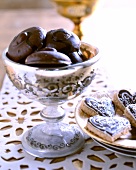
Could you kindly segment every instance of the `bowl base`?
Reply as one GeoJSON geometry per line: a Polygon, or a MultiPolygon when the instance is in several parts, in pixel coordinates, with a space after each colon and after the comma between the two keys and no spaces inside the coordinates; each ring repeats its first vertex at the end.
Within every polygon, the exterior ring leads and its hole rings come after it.
{"type": "Polygon", "coordinates": [[[44,130],[46,127],[46,123],[42,123],[44,124],[37,125],[30,129],[31,130],[26,131],[24,135],[23,134],[22,144],[25,151],[31,155],[42,158],[56,158],[70,155],[75,153],[80,150],[81,150],[84,145],[84,138],[83,134],[80,130],[76,125],[71,125],[63,123],[59,124],[59,127],[60,131],[57,130],[54,134],[50,133],[47,134],[47,128],[44,132],[44,130]]]}

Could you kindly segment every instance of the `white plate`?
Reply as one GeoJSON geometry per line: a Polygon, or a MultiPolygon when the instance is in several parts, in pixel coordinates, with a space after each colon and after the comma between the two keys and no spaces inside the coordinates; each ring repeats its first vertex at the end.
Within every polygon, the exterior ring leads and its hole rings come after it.
{"type": "MultiPolygon", "coordinates": [[[[127,151],[118,149],[114,147],[115,148],[111,147],[105,143],[105,144],[95,139],[92,139],[101,146],[105,148],[106,148],[106,149],[121,155],[131,157],[136,158],[136,152],[134,153],[127,151]]],[[[112,145],[111,144],[111,146],[112,146],[112,145]]]]}
{"type": "MultiPolygon", "coordinates": [[[[110,148],[119,150],[120,152],[125,151],[123,152],[128,152],[132,154],[136,154],[136,149],[126,148],[119,146],[117,146],[105,143],[99,141],[100,143],[107,146],[107,147],[111,147],[110,148]]],[[[96,141],[98,140],[94,139],[92,139],[96,141]]]]}

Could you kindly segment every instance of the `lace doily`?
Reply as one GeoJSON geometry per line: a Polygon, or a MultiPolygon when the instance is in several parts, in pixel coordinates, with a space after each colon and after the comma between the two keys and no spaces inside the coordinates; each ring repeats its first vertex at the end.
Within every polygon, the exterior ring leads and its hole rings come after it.
{"type": "MultiPolygon", "coordinates": [[[[25,131],[33,126],[42,122],[39,112],[43,107],[42,105],[34,101],[30,100],[24,96],[15,88],[6,76],[3,86],[1,90],[0,99],[0,144],[0,169],[3,170],[48,170],[88,170],[92,169],[101,170],[118,170],[122,169],[125,170],[129,170],[136,169],[136,162],[135,158],[132,158],[119,155],[103,148],[96,143],[85,134],[86,142],[84,148],[78,153],[67,157],[52,159],[40,158],[32,156],[26,153],[23,149],[21,144],[21,140],[22,136],[25,131]]],[[[109,87],[107,77],[102,76],[103,71],[99,71],[95,79],[92,84],[89,92],[85,93],[79,97],[70,101],[66,102],[63,106],[67,113],[64,121],[72,124],[76,124],[74,116],[75,107],[79,101],[83,96],[87,95],[92,92],[102,88],[104,89],[109,87]]]]}

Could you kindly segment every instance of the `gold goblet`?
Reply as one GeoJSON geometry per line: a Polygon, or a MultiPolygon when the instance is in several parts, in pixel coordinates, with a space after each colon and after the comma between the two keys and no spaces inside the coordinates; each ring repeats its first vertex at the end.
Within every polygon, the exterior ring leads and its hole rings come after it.
{"type": "Polygon", "coordinates": [[[56,7],[59,14],[65,17],[70,19],[74,24],[74,27],[73,32],[81,39],[82,39],[83,33],[81,28],[81,24],[84,18],[94,13],[95,9],[96,10],[103,0],[50,0],[56,4],[56,7]]]}

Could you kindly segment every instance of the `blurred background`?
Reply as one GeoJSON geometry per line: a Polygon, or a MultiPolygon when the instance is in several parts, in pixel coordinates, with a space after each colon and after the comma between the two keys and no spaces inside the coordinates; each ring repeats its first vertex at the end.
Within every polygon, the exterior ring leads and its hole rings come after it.
{"type": "Polygon", "coordinates": [[[0,3],[0,8],[2,9],[7,8],[11,9],[24,8],[51,8],[52,6],[51,2],[49,1],[51,0],[26,0],[28,1],[20,0],[1,0],[0,3]]]}
{"type": "MultiPolygon", "coordinates": [[[[51,0],[26,0],[28,1],[20,0],[0,0],[0,8],[3,9],[7,8],[9,9],[24,8],[52,8],[53,6],[51,2],[49,1],[51,0]]],[[[136,4],[136,0],[105,0],[105,4],[104,7],[113,7],[111,8],[127,7],[129,6],[134,7],[136,4]]]]}
{"type": "MultiPolygon", "coordinates": [[[[1,0],[0,3],[0,8],[2,9],[6,8],[10,9],[23,8],[52,8],[53,6],[51,2],[49,1],[51,0],[26,0],[28,1],[20,0],[1,0]]],[[[104,7],[112,7],[117,8],[122,7],[120,8],[128,7],[128,6],[132,7],[136,6],[136,0],[104,0],[105,2],[104,7]]]]}
{"type": "MultiPolygon", "coordinates": [[[[96,13],[92,16],[86,17],[82,24],[82,29],[84,34],[83,41],[96,45],[100,50],[102,57],[101,62],[101,66],[106,70],[106,74],[111,78],[111,82],[114,86],[119,88],[125,86],[136,88],[136,84],[134,80],[136,69],[135,56],[136,58],[136,26],[135,22],[136,14],[136,0],[103,0],[104,2],[102,8],[96,13]]],[[[0,30],[0,41],[1,39],[0,48],[0,52],[2,53],[4,49],[8,46],[13,37],[20,31],[26,28],[37,24],[47,29],[47,30],[56,28],[61,27],[71,30],[73,29],[73,24],[70,20],[59,15],[56,10],[54,4],[49,0],[26,0],[28,1],[20,0],[0,0],[0,15],[1,19],[0,30]],[[58,16],[59,20],[55,19],[58,16]]],[[[2,77],[4,70],[2,63],[0,58],[0,77],[2,77]]]]}

